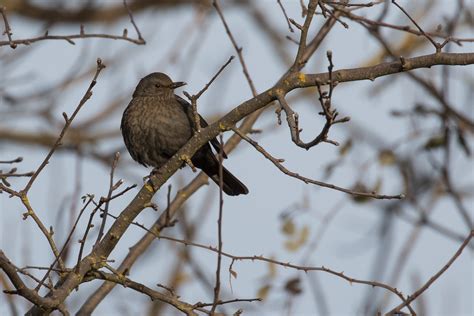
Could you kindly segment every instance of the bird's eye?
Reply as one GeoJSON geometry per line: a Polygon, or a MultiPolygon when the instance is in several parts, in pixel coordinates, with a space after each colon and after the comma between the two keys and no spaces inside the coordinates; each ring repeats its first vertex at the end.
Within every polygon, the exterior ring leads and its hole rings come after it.
{"type": "Polygon", "coordinates": [[[160,88],[160,85],[159,84],[155,84],[155,87],[160,88]]]}

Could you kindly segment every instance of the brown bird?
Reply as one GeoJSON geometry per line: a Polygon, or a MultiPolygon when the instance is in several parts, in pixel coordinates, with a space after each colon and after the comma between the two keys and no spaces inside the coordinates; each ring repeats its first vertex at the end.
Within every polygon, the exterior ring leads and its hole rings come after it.
{"type": "MultiPolygon", "coordinates": [[[[183,86],[185,82],[173,82],[165,73],[152,73],[140,80],[133,94],[133,98],[123,113],[121,124],[121,129],[125,144],[133,159],[146,167],[151,166],[155,168],[160,168],[192,137],[195,126],[191,105],[184,99],[174,94],[174,89],[183,86]]],[[[219,163],[211,149],[211,144],[218,153],[221,149],[220,143],[215,138],[203,145],[194,155],[191,160],[196,167],[202,169],[215,183],[219,185],[219,163]]],[[[228,195],[234,196],[248,193],[247,187],[226,169],[223,167],[223,191],[228,195]]],[[[208,126],[207,122],[200,115],[200,125],[204,127],[208,126]]]]}

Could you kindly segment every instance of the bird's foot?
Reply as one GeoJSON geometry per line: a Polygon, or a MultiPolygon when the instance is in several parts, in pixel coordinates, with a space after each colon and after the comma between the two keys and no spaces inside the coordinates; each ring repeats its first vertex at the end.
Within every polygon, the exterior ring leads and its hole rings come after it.
{"type": "Polygon", "coordinates": [[[143,177],[143,182],[146,182],[150,180],[152,176],[153,176],[158,173],[158,168],[154,168],[150,173],[149,175],[143,177]]]}

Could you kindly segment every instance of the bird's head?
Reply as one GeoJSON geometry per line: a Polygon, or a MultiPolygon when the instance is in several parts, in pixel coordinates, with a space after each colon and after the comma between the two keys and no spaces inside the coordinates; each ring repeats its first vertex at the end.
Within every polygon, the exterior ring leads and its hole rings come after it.
{"type": "Polygon", "coordinates": [[[135,90],[133,97],[140,96],[172,95],[173,95],[173,90],[186,84],[185,82],[173,82],[169,76],[163,73],[158,72],[152,73],[141,79],[135,90]]]}

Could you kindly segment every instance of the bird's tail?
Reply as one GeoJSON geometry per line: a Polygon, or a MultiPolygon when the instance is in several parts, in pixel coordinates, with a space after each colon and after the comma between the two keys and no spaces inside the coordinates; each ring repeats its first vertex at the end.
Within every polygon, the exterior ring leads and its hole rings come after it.
{"type": "MultiPolygon", "coordinates": [[[[203,150],[199,153],[194,156],[192,161],[195,165],[201,169],[219,186],[219,162],[215,156],[214,156],[209,147],[209,150],[203,150]]],[[[246,194],[249,192],[247,187],[228,170],[223,167],[223,190],[227,195],[234,196],[242,194],[246,194]]]]}
{"type": "MultiPolygon", "coordinates": [[[[234,196],[242,194],[246,194],[249,192],[247,187],[228,170],[227,169],[223,167],[223,190],[227,195],[234,196]]],[[[217,173],[211,174],[213,175],[208,174],[213,181],[218,185],[219,185],[219,172],[217,169],[217,173]]]]}

